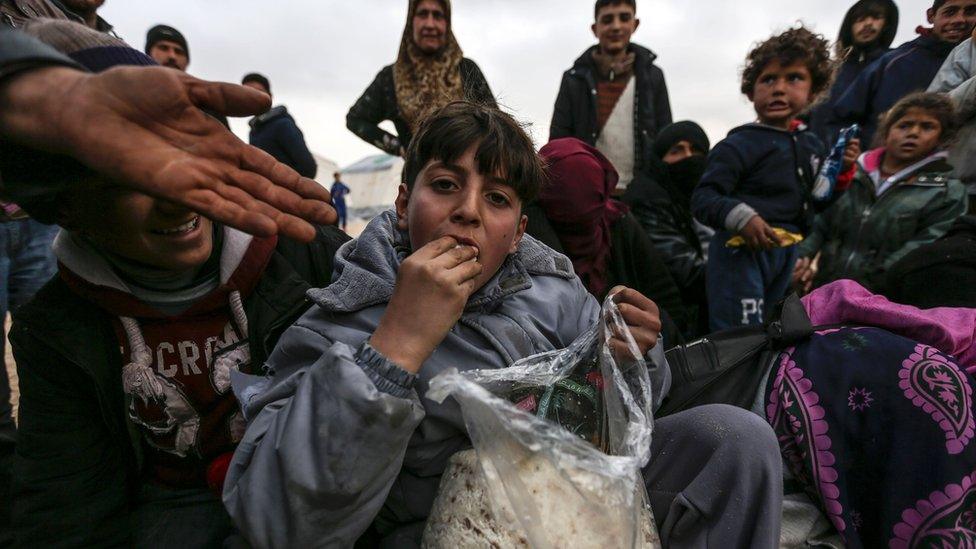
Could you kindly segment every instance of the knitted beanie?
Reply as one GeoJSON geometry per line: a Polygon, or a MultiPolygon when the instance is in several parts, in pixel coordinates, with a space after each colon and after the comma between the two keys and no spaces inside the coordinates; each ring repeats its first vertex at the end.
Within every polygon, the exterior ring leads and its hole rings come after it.
{"type": "Polygon", "coordinates": [[[155,61],[145,54],[132,48],[121,39],[92,29],[79,23],[65,20],[39,19],[30,22],[24,26],[23,31],[55,48],[92,72],[100,72],[117,65],[157,65],[155,61]]]}
{"type": "Polygon", "coordinates": [[[151,28],[147,33],[145,48],[145,53],[149,54],[153,46],[160,41],[170,41],[179,44],[184,50],[189,61],[190,53],[187,41],[181,32],[171,26],[159,24],[151,28]]]}
{"type": "Polygon", "coordinates": [[[270,93],[271,91],[270,83],[267,77],[259,73],[249,73],[243,77],[242,81],[242,85],[250,82],[254,82],[260,84],[270,93]]]}

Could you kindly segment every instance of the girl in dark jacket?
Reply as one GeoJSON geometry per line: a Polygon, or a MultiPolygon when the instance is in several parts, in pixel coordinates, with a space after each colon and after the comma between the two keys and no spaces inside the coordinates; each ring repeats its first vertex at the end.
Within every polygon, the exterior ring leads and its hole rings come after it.
{"type": "Polygon", "coordinates": [[[941,94],[919,93],[907,96],[896,104],[886,117],[881,128],[885,146],[865,153],[858,160],[858,170],[851,188],[826,212],[817,217],[811,232],[799,248],[800,256],[794,274],[794,281],[807,288],[811,281],[817,286],[843,278],[852,279],[875,291],[882,290],[887,272],[893,265],[912,251],[943,236],[966,208],[966,188],[950,175],[952,166],[947,163],[944,144],[952,138],[957,125],[951,100],[941,94]],[[814,268],[813,259],[819,254],[819,269],[814,268]]]}
{"type": "Polygon", "coordinates": [[[408,146],[414,131],[425,114],[453,101],[463,99],[495,106],[495,101],[486,79],[475,62],[464,57],[451,28],[451,0],[410,0],[407,20],[402,37],[397,62],[383,68],[347,114],[347,128],[364,140],[391,155],[402,156],[408,146]],[[397,137],[379,128],[379,123],[385,120],[392,121],[397,131],[397,137]]]}
{"type": "Polygon", "coordinates": [[[558,243],[572,261],[577,274],[591,294],[601,300],[614,286],[622,285],[636,289],[656,302],[663,312],[667,311],[677,326],[671,325],[662,313],[665,342],[668,347],[683,340],[678,330],[686,328],[687,320],[678,287],[643,229],[624,203],[610,198],[617,181],[617,174],[612,164],[596,149],[575,138],[564,138],[551,141],[539,152],[549,165],[550,182],[540,193],[538,203],[558,238],[558,243]]]}

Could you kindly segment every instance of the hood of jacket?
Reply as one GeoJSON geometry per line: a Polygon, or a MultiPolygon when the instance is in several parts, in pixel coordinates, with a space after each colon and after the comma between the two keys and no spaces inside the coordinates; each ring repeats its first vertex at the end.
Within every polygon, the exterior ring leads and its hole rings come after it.
{"type": "Polygon", "coordinates": [[[837,45],[839,56],[843,56],[849,49],[853,51],[854,40],[852,30],[854,21],[854,13],[863,6],[870,3],[880,4],[885,12],[885,25],[878,40],[870,45],[869,52],[878,50],[884,51],[890,48],[897,32],[899,17],[899,11],[894,1],[890,0],[859,0],[847,11],[838,36],[837,45]]]}
{"type": "Polygon", "coordinates": [[[272,108],[267,112],[252,118],[249,122],[250,127],[254,129],[258,128],[280,117],[285,117],[292,119],[285,106],[283,105],[279,105],[272,108]]]}
{"type": "MultiPolygon", "coordinates": [[[[947,162],[948,152],[938,150],[921,160],[890,176],[889,180],[896,182],[902,182],[910,179],[920,173],[945,173],[951,171],[953,167],[947,162]]],[[[879,175],[884,156],[885,149],[881,147],[862,153],[857,162],[860,168],[879,184],[879,175]]]]}
{"type": "MultiPolygon", "coordinates": [[[[309,297],[319,305],[333,312],[350,313],[388,302],[392,296],[399,266],[406,257],[412,253],[407,232],[397,228],[397,216],[394,210],[387,210],[373,219],[358,238],[348,242],[339,249],[334,260],[333,281],[327,288],[309,290],[309,297]]],[[[569,281],[576,276],[568,258],[558,253],[526,234],[522,239],[515,254],[508,257],[493,277],[469,299],[465,310],[488,309],[508,296],[532,286],[531,275],[555,276],[569,281]]]]}
{"type": "Polygon", "coordinates": [[[942,40],[935,35],[930,28],[918,27],[916,30],[919,36],[915,39],[900,46],[895,50],[909,49],[913,47],[929,51],[930,53],[943,59],[948,56],[957,45],[942,40]]]}

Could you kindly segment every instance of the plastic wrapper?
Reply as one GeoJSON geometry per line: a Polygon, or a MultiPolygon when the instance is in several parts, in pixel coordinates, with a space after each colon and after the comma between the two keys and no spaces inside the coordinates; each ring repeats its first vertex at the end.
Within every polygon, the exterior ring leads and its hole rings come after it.
{"type": "Polygon", "coordinates": [[[826,203],[833,197],[838,178],[842,169],[844,153],[850,141],[860,136],[860,127],[855,124],[841,130],[837,140],[827,157],[816,179],[811,193],[814,200],[819,203],[826,203]]]}
{"type": "Polygon", "coordinates": [[[483,474],[495,519],[522,533],[531,547],[635,547],[641,539],[641,515],[646,513],[644,485],[639,471],[649,460],[653,423],[651,386],[646,365],[615,304],[609,298],[603,305],[602,320],[565,349],[536,355],[499,370],[446,371],[431,381],[426,397],[441,402],[450,395],[458,401],[483,474]],[[608,342],[615,333],[627,345],[629,357],[615,357],[608,342]]]}

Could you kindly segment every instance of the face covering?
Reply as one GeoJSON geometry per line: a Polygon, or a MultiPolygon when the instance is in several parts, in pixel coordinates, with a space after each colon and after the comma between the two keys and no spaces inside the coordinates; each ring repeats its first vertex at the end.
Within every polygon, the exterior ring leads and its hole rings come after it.
{"type": "Polygon", "coordinates": [[[666,167],[670,181],[677,195],[675,199],[680,201],[685,208],[690,207],[690,197],[695,187],[699,182],[705,170],[706,164],[706,157],[702,155],[694,155],[676,163],[667,165],[666,167]]]}

